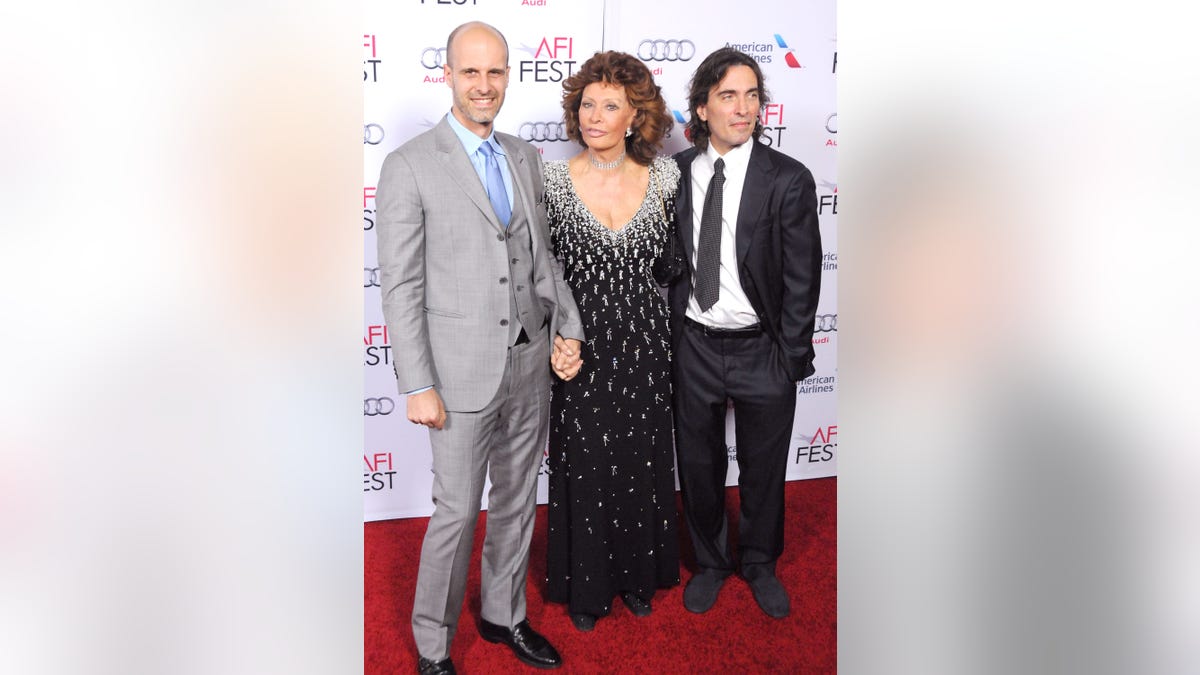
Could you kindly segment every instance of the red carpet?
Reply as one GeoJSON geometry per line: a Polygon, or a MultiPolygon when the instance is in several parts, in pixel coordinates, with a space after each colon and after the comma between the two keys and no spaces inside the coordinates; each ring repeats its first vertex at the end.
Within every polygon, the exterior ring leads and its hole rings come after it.
{"type": "MultiPolygon", "coordinates": [[[[787,519],[785,524],[786,548],[776,570],[791,598],[791,615],[779,620],[768,618],[757,606],[746,584],[734,576],[727,581],[714,608],[700,616],[684,610],[681,593],[694,565],[691,545],[681,520],[680,526],[682,558],[681,585],[655,595],[652,615],[642,618],[634,617],[617,598],[611,615],[598,621],[595,631],[580,634],[571,624],[564,606],[542,601],[546,560],[546,506],[539,506],[531,554],[527,613],[532,625],[555,645],[565,660],[558,673],[689,673],[712,672],[777,673],[836,673],[836,478],[788,482],[786,489],[787,519]]],[[[428,518],[365,523],[365,674],[415,673],[417,657],[410,624],[419,549],[428,518]]],[[[476,536],[474,556],[464,609],[450,655],[460,673],[541,672],[519,662],[506,647],[482,641],[475,627],[479,612],[479,555],[487,514],[482,514],[476,536]]],[[[731,514],[737,505],[737,488],[728,489],[731,514]]]]}

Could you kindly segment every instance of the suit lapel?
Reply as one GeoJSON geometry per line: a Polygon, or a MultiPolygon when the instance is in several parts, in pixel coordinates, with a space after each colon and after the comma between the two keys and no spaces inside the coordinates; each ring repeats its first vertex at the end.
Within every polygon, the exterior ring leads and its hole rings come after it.
{"type": "Polygon", "coordinates": [[[677,225],[682,241],[688,262],[690,267],[695,256],[694,243],[694,229],[692,199],[693,191],[692,187],[691,164],[699,152],[693,148],[682,152],[677,163],[681,173],[680,183],[677,196],[677,225]]]}
{"type": "Polygon", "coordinates": [[[744,262],[750,247],[756,228],[761,221],[760,214],[765,208],[769,197],[772,162],[767,151],[754,139],[747,141],[753,144],[742,191],[736,227],[736,255],[740,267],[744,262]]]}
{"type": "Polygon", "coordinates": [[[531,170],[527,165],[525,156],[515,142],[510,138],[497,133],[496,138],[500,143],[508,159],[509,169],[515,193],[514,198],[514,215],[517,210],[515,206],[518,201],[524,212],[530,235],[532,250],[535,256],[539,255],[541,249],[548,248],[548,243],[544,242],[543,226],[538,221],[533,200],[534,191],[533,178],[530,174],[531,170]]]}
{"type": "Polygon", "coordinates": [[[514,202],[518,200],[531,222],[533,211],[531,200],[532,190],[532,181],[528,174],[528,168],[525,164],[525,157],[511,140],[497,133],[496,138],[504,150],[508,163],[510,173],[515,191],[514,202]]]}
{"type": "Polygon", "coordinates": [[[435,128],[437,144],[437,156],[452,179],[497,230],[504,230],[495,214],[485,189],[479,180],[476,172],[461,143],[445,118],[435,128]]]}

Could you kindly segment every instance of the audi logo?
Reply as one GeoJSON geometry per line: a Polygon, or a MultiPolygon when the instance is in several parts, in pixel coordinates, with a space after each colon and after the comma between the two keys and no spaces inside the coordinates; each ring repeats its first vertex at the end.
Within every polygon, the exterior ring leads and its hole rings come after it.
{"type": "Polygon", "coordinates": [[[521,139],[528,141],[567,141],[568,139],[565,122],[525,122],[519,127],[518,134],[521,139]]]}
{"type": "Polygon", "coordinates": [[[363,138],[364,144],[377,145],[384,139],[384,131],[381,125],[372,123],[364,125],[363,138]]]}
{"type": "Polygon", "coordinates": [[[833,134],[837,134],[837,127],[836,122],[837,114],[836,112],[829,115],[826,122],[826,128],[829,133],[833,134]]]}
{"type": "Polygon", "coordinates": [[[817,315],[815,318],[815,325],[814,332],[818,333],[825,332],[837,332],[837,314],[828,314],[826,315],[817,315]]]}
{"type": "Polygon", "coordinates": [[[694,57],[696,49],[694,44],[690,39],[679,40],[647,39],[638,44],[637,55],[642,61],[688,61],[694,57]]]}
{"type": "Polygon", "coordinates": [[[363,288],[380,287],[380,268],[364,268],[364,281],[363,288]]]}
{"type": "Polygon", "coordinates": [[[432,70],[441,68],[445,59],[445,48],[431,47],[427,47],[422,51],[421,58],[421,63],[424,68],[432,70]]]}
{"type": "Polygon", "coordinates": [[[372,416],[387,415],[394,411],[395,405],[392,399],[384,397],[385,398],[372,398],[364,399],[364,416],[372,416]]]}

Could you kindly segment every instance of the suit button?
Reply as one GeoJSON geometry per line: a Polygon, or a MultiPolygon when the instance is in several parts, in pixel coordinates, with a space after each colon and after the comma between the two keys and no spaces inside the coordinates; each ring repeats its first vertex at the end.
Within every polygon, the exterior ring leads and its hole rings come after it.
{"type": "Polygon", "coordinates": [[[497,234],[497,240],[500,241],[504,241],[505,238],[503,234],[497,234]]]}
{"type": "Polygon", "coordinates": [[[507,319],[503,319],[499,322],[501,326],[507,326],[509,323],[507,319]]]}
{"type": "Polygon", "coordinates": [[[503,285],[503,284],[507,283],[508,280],[507,277],[502,277],[499,279],[499,283],[503,285]]]}
{"type": "Polygon", "coordinates": [[[519,260],[516,258],[512,258],[511,260],[511,264],[515,265],[518,264],[519,260]]]}
{"type": "Polygon", "coordinates": [[[522,291],[524,288],[524,286],[522,285],[517,285],[516,288],[517,291],[522,291]]]}

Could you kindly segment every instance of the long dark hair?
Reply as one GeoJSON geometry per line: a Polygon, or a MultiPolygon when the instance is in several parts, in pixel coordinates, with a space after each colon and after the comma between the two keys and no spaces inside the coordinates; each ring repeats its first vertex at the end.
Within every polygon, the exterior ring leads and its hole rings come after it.
{"type": "Polygon", "coordinates": [[[703,149],[707,147],[709,136],[708,124],[699,118],[697,111],[698,106],[707,104],[709,90],[717,86],[731,67],[743,65],[751,68],[756,78],[759,92],[759,110],[752,135],[756,142],[762,134],[761,110],[769,101],[769,95],[764,85],[764,79],[759,65],[751,56],[730,47],[724,47],[709,54],[698,67],[689,83],[689,106],[690,118],[685,128],[685,134],[690,141],[699,148],[703,149]]]}

